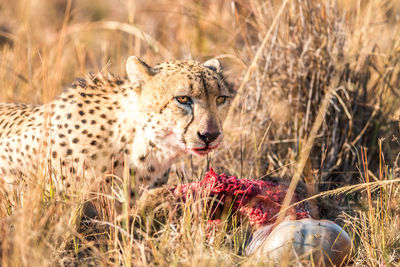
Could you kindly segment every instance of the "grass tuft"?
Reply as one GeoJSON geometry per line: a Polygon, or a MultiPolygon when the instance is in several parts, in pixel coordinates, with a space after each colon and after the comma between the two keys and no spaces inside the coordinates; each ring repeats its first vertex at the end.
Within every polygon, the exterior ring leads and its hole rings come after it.
{"type": "MultiPolygon", "coordinates": [[[[90,71],[99,72],[106,66],[118,74],[124,74],[125,61],[129,55],[139,56],[151,65],[172,58],[192,58],[202,61],[216,56],[223,62],[227,78],[238,90],[226,120],[224,145],[206,159],[188,158],[174,165],[170,183],[188,182],[201,178],[209,166],[232,175],[257,179],[272,175],[283,183],[304,184],[307,191],[306,201],[313,207],[313,216],[333,220],[346,228],[353,238],[354,252],[347,264],[359,266],[397,266],[400,261],[400,170],[399,166],[400,150],[400,6],[397,0],[377,1],[280,0],[264,1],[259,0],[175,1],[170,0],[136,1],[44,0],[0,2],[0,102],[45,103],[54,98],[66,84],[90,71]]],[[[9,201],[0,189],[0,266],[105,265],[164,266],[255,266],[259,263],[250,257],[239,256],[251,229],[235,220],[226,221],[210,238],[205,217],[210,211],[204,202],[192,200],[174,210],[168,208],[176,205],[163,190],[147,192],[134,206],[129,206],[131,177],[128,172],[118,178],[124,187],[108,193],[100,184],[97,192],[89,191],[83,181],[76,180],[68,193],[58,192],[52,186],[52,172],[45,169],[33,174],[15,193],[15,202],[9,201]],[[121,212],[115,204],[117,200],[122,200],[121,212]]]]}

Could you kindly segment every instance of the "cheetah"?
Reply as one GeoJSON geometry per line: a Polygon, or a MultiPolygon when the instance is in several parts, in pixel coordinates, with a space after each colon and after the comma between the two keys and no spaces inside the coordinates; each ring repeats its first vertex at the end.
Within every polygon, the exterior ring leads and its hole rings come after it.
{"type": "Polygon", "coordinates": [[[127,77],[122,78],[109,72],[90,74],[85,79],[78,79],[69,86],[54,100],[44,105],[13,104],[5,103],[0,105],[0,183],[11,187],[25,175],[37,172],[42,163],[48,163],[59,184],[68,187],[73,177],[88,177],[87,173],[91,173],[95,177],[104,177],[126,163],[134,171],[135,183],[145,188],[159,187],[167,182],[171,164],[185,154],[204,155],[217,148],[223,139],[221,122],[234,92],[223,76],[221,63],[215,58],[202,63],[192,60],[173,60],[151,67],[136,57],[132,56],[127,59],[126,68],[127,77]]]}

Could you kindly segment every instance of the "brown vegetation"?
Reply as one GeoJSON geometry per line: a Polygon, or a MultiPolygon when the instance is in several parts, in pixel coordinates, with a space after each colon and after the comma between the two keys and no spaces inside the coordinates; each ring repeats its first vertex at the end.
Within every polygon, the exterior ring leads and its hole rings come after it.
{"type": "MultiPolygon", "coordinates": [[[[400,193],[399,188],[400,112],[400,4],[394,0],[347,1],[309,0],[277,1],[240,0],[234,1],[185,1],[157,0],[153,1],[69,0],[4,1],[0,2],[0,102],[44,103],[54,98],[66,84],[89,71],[100,71],[106,67],[119,74],[123,74],[125,61],[129,55],[137,55],[152,65],[172,58],[193,58],[201,61],[215,56],[223,62],[229,79],[238,90],[225,125],[225,141],[223,146],[206,159],[189,158],[176,165],[170,183],[188,182],[202,177],[208,167],[240,177],[259,178],[270,175],[287,182],[300,180],[305,183],[310,195],[319,194],[313,200],[318,208],[315,215],[337,221],[354,237],[354,253],[348,264],[363,266],[396,265],[400,260],[400,193]]],[[[213,242],[209,242],[203,217],[204,207],[195,201],[180,208],[180,216],[157,230],[151,229],[151,214],[142,214],[135,209],[119,214],[113,209],[115,196],[93,196],[93,203],[102,215],[89,222],[80,216],[85,201],[83,192],[61,197],[43,187],[48,177],[34,177],[19,200],[18,209],[0,219],[0,261],[3,266],[36,266],[82,264],[122,265],[254,266],[252,259],[239,256],[247,229],[240,228],[219,231],[213,242]]],[[[7,200],[1,198],[0,205],[7,213],[7,200]]]]}

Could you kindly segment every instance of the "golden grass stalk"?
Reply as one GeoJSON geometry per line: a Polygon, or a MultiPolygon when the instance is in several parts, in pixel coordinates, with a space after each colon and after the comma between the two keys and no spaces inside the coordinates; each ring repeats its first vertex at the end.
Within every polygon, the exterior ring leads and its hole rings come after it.
{"type": "Polygon", "coordinates": [[[252,72],[256,69],[259,59],[262,54],[269,39],[272,31],[276,26],[283,12],[284,11],[289,0],[284,0],[273,21],[270,26],[268,31],[265,36],[256,53],[252,60],[250,65],[247,70],[239,87],[236,91],[236,95],[235,99],[231,102],[231,107],[228,112],[224,125],[233,121],[233,114],[238,103],[242,100],[243,96],[243,92],[246,83],[250,80],[252,72]]]}
{"type": "Polygon", "coordinates": [[[278,216],[277,221],[278,224],[284,220],[286,212],[285,211],[290,204],[294,194],[297,185],[303,173],[304,168],[309,156],[311,150],[313,146],[315,138],[321,126],[326,113],[333,94],[332,91],[335,89],[333,88],[325,94],[324,99],[319,109],[318,114],[314,123],[311,131],[309,136],[306,141],[300,156],[300,159],[295,172],[289,185],[287,193],[283,201],[281,211],[278,216]]]}
{"type": "Polygon", "coordinates": [[[99,22],[82,23],[78,24],[70,25],[67,30],[68,34],[76,33],[85,31],[102,30],[121,31],[130,34],[143,41],[151,48],[152,48],[155,54],[161,54],[163,58],[171,58],[172,56],[171,52],[166,48],[159,42],[151,36],[133,25],[121,22],[115,21],[97,21],[99,22]]]}

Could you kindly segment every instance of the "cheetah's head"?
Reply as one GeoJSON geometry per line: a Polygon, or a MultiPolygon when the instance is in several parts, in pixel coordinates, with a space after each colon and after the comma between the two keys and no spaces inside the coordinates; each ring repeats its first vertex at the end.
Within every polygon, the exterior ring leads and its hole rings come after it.
{"type": "Polygon", "coordinates": [[[142,61],[135,57],[130,57],[127,62],[126,68],[129,79],[133,85],[138,96],[141,114],[146,114],[142,121],[142,128],[147,138],[154,140],[158,146],[172,148],[181,152],[189,152],[196,155],[205,155],[219,146],[223,138],[222,127],[222,121],[226,114],[227,108],[233,93],[222,75],[222,67],[217,59],[211,59],[202,64],[193,60],[175,60],[160,64],[152,68],[142,61]]]}

